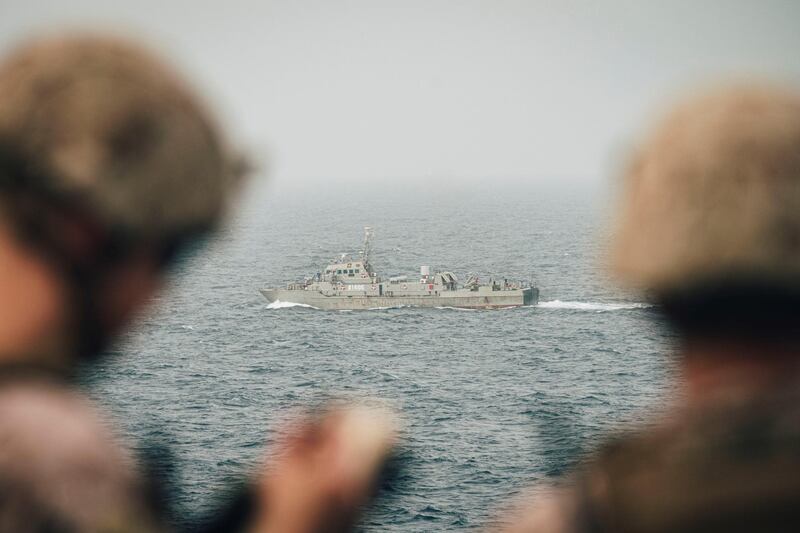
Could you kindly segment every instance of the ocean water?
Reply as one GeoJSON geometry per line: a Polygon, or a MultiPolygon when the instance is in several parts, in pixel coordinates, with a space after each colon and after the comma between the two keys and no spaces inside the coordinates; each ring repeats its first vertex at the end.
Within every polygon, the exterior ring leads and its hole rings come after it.
{"type": "Polygon", "coordinates": [[[617,428],[645,423],[674,393],[674,369],[669,356],[674,340],[658,320],[657,311],[639,297],[612,284],[602,270],[609,214],[608,196],[602,184],[559,186],[548,183],[521,185],[357,186],[343,190],[326,187],[255,188],[234,220],[205,249],[178,268],[169,287],[102,363],[85,371],[82,378],[91,396],[109,409],[120,429],[141,451],[154,443],[168,444],[176,464],[174,500],[183,522],[209,508],[232,481],[252,474],[288,413],[333,398],[381,398],[404,416],[403,468],[391,487],[390,497],[379,500],[362,521],[364,531],[457,531],[486,524],[500,506],[523,490],[540,488],[565,472],[617,428]],[[384,275],[415,274],[421,265],[454,271],[463,280],[468,272],[518,279],[534,278],[541,291],[539,306],[487,311],[404,308],[349,312],[329,312],[288,305],[271,306],[256,292],[259,287],[281,285],[317,272],[338,253],[358,251],[365,224],[375,228],[373,265],[384,275]]]}

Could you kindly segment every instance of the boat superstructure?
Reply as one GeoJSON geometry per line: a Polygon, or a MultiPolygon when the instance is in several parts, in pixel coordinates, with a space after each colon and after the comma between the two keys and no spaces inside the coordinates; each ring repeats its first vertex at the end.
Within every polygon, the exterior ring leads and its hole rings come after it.
{"type": "Polygon", "coordinates": [[[376,273],[370,262],[374,232],[371,227],[366,227],[362,249],[356,258],[345,254],[328,264],[323,271],[299,283],[291,283],[285,288],[264,289],[260,291],[269,302],[289,302],[329,310],[348,310],[411,306],[419,307],[502,308],[537,304],[539,292],[531,283],[511,282],[506,279],[500,281],[492,279],[487,284],[481,284],[477,276],[471,275],[462,286],[455,275],[450,271],[432,272],[429,266],[420,267],[419,278],[410,279],[406,276],[383,278],[376,273]]]}

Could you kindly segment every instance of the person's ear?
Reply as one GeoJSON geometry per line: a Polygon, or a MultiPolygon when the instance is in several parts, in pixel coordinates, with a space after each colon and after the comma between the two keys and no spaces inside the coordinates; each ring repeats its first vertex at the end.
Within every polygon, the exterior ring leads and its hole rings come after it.
{"type": "Polygon", "coordinates": [[[144,308],[163,283],[161,271],[155,258],[151,254],[141,253],[134,256],[123,264],[113,270],[101,292],[102,298],[100,305],[103,320],[112,333],[118,330],[132,320],[139,311],[144,308]]]}

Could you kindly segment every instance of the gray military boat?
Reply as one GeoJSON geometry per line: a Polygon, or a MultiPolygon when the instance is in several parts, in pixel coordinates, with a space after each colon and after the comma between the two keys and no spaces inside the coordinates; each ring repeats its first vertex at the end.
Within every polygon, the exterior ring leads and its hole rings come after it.
{"type": "Polygon", "coordinates": [[[477,276],[471,275],[462,286],[452,272],[437,272],[433,274],[428,266],[421,266],[419,279],[408,279],[407,275],[384,279],[376,274],[370,263],[373,229],[366,227],[363,247],[356,259],[345,254],[328,265],[324,271],[299,283],[291,283],[285,288],[268,288],[260,291],[269,302],[298,304],[326,310],[351,310],[384,308],[405,306],[424,307],[445,307],[479,309],[486,308],[503,308],[538,304],[539,290],[530,283],[491,280],[485,284],[481,284],[477,276]]]}

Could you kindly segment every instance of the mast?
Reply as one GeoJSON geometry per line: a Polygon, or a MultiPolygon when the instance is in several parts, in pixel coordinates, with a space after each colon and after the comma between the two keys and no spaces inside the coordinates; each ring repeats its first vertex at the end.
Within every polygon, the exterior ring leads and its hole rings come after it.
{"type": "Polygon", "coordinates": [[[371,241],[374,234],[372,227],[366,226],[364,228],[364,239],[362,249],[360,253],[363,262],[366,268],[370,270],[370,275],[372,274],[371,270],[371,266],[369,263],[370,256],[372,251],[371,241]]]}

